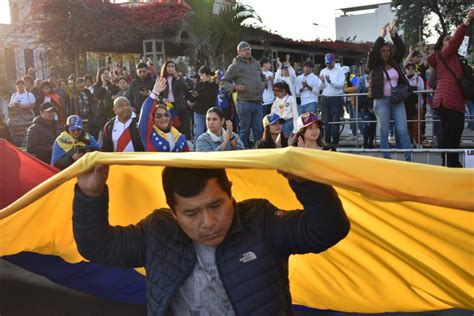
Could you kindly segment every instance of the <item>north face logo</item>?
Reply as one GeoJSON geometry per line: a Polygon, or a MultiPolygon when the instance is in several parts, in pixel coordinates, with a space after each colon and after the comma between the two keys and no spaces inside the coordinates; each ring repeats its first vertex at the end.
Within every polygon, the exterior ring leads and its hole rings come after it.
{"type": "Polygon", "coordinates": [[[253,260],[257,259],[257,258],[254,252],[247,252],[241,255],[243,256],[239,259],[240,262],[245,263],[249,262],[253,260]]]}

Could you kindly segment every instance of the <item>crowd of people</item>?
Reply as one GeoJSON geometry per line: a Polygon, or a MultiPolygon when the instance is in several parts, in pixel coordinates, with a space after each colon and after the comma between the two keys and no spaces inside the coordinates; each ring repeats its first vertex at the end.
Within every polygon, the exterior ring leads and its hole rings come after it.
{"type": "MultiPolygon", "coordinates": [[[[465,107],[472,111],[472,101],[465,97],[450,70],[457,76],[463,76],[457,52],[472,17],[471,12],[453,36],[441,36],[429,57],[424,56],[423,51],[410,48],[408,54],[402,39],[397,33],[396,20],[384,26],[368,55],[367,64],[363,73],[357,73],[356,67],[338,65],[335,53],[329,52],[324,57],[325,66],[316,76],[314,63],[308,60],[303,63],[300,75],[295,70],[289,54],[282,63],[278,58],[276,73],[272,72],[272,61],[265,57],[255,60],[248,42],[240,42],[237,47],[237,56],[225,72],[202,65],[194,77],[188,78],[178,71],[176,63],[171,60],[165,61],[160,73],[149,63],[141,62],[136,65],[135,79],[122,67],[98,69],[95,80],[89,75],[76,79],[72,76],[61,81],[54,72],[45,81],[35,80],[29,74],[16,82],[16,91],[10,98],[8,127],[14,142],[44,162],[63,168],[80,158],[87,151],[96,150],[122,152],[131,151],[157,151],[162,152],[238,150],[252,148],[273,148],[291,145],[305,147],[303,130],[309,129],[301,119],[311,117],[321,136],[316,148],[335,148],[339,145],[342,120],[346,111],[351,117],[350,130],[353,138],[363,134],[363,148],[375,148],[376,126],[379,131],[381,149],[391,149],[391,139],[394,135],[397,148],[405,149],[405,160],[412,161],[410,149],[424,140],[426,127],[424,118],[428,111],[442,122],[434,124],[434,138],[439,140],[439,148],[459,148],[464,124],[465,107]],[[434,97],[425,93],[420,97],[412,91],[435,89],[434,97]],[[26,130],[26,137],[16,140],[17,130],[26,130]],[[352,93],[362,93],[357,102],[354,96],[343,96],[352,93]],[[65,161],[56,156],[61,152],[68,157],[65,161]],[[388,34],[392,43],[384,41],[388,34]]],[[[443,154],[443,165],[461,167],[457,153],[443,154]]],[[[388,150],[382,153],[385,158],[392,157],[388,150]]]]}

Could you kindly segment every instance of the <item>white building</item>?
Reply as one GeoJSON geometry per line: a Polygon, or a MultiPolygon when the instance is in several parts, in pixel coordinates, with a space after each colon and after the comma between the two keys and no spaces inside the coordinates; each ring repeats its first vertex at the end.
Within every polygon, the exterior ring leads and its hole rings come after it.
{"type": "Polygon", "coordinates": [[[396,14],[390,2],[384,3],[355,7],[336,9],[336,40],[363,42],[371,41],[372,43],[378,37],[381,27],[387,23],[391,22],[395,18],[396,14]]]}

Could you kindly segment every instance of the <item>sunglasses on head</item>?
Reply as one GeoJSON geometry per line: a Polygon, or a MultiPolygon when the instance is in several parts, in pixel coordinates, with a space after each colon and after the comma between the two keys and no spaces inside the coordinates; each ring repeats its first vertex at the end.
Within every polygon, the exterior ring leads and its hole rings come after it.
{"type": "Polygon", "coordinates": [[[163,113],[156,113],[154,116],[155,118],[160,119],[164,117],[169,118],[170,116],[171,115],[167,112],[163,113]]]}

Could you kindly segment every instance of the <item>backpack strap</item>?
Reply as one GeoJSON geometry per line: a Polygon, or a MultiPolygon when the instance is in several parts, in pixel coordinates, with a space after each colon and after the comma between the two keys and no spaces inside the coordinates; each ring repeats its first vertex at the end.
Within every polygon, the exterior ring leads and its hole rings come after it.
{"type": "Polygon", "coordinates": [[[455,74],[452,70],[447,64],[443,57],[442,58],[442,54],[441,52],[438,53],[438,57],[444,65],[452,75],[455,79],[457,83],[460,78],[457,78],[455,74]]]}

